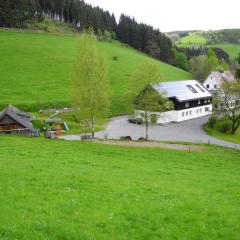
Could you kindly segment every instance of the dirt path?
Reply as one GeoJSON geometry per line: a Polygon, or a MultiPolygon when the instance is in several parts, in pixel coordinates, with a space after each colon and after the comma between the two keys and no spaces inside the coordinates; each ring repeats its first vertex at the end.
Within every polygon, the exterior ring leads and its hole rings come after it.
{"type": "Polygon", "coordinates": [[[93,141],[96,143],[110,145],[131,146],[129,147],[141,147],[158,148],[171,149],[185,151],[191,151],[198,152],[203,151],[204,147],[202,146],[192,145],[174,144],[158,142],[151,142],[153,141],[145,142],[126,141],[125,141],[105,140],[107,141],[93,141]]]}

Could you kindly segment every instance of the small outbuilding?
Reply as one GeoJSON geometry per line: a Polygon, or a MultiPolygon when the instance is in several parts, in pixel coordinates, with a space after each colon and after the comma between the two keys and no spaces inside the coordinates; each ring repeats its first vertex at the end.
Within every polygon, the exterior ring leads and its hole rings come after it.
{"type": "Polygon", "coordinates": [[[29,133],[33,131],[34,131],[33,124],[32,126],[31,119],[31,115],[22,111],[11,105],[9,105],[1,112],[0,113],[0,133],[29,133]]]}

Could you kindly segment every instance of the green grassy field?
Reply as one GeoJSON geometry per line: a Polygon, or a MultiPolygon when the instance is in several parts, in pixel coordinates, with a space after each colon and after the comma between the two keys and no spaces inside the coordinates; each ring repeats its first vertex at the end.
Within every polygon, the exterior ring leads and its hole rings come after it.
{"type": "MultiPolygon", "coordinates": [[[[42,106],[46,107],[54,105],[66,106],[69,102],[69,83],[71,62],[73,58],[75,49],[76,35],[71,34],[65,35],[41,33],[19,32],[10,31],[6,32],[0,30],[0,51],[1,55],[0,72],[0,106],[10,103],[24,107],[37,109],[42,106]]],[[[164,81],[191,79],[191,74],[163,63],[156,61],[137,51],[129,47],[123,46],[118,42],[98,42],[97,47],[99,51],[105,54],[109,68],[109,78],[111,83],[112,93],[112,102],[111,115],[116,115],[126,113],[126,106],[129,104],[124,96],[132,80],[132,76],[138,67],[146,61],[154,62],[158,65],[164,81]],[[114,56],[118,57],[117,61],[112,60],[114,56]]]]}
{"type": "Polygon", "coordinates": [[[27,240],[62,239],[162,239],[166,240],[179,239],[224,239],[238,240],[240,233],[240,161],[239,152],[234,150],[215,147],[206,148],[205,152],[188,152],[158,149],[135,148],[76,142],[55,141],[39,139],[30,139],[22,137],[0,136],[0,146],[1,150],[0,167],[0,239],[23,239],[27,240]]]}
{"type": "Polygon", "coordinates": [[[206,40],[200,33],[192,32],[194,33],[190,33],[189,36],[184,37],[179,39],[178,43],[176,44],[181,45],[205,45],[207,41],[206,40]]]}

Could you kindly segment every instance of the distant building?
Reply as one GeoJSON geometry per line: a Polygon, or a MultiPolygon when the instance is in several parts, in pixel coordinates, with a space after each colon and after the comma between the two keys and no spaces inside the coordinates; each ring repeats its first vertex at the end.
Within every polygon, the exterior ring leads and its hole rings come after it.
{"type": "MultiPolygon", "coordinates": [[[[236,81],[236,80],[233,74],[229,71],[228,71],[218,70],[220,71],[212,72],[204,82],[203,85],[211,92],[212,96],[216,95],[217,96],[223,99],[222,100],[221,102],[213,106],[216,109],[220,109],[218,110],[224,109],[225,105],[224,100],[224,93],[221,89],[221,86],[225,83],[232,83],[236,81]]],[[[234,96],[229,102],[229,106],[235,107],[236,100],[234,96]]]]}
{"type": "Polygon", "coordinates": [[[225,82],[232,82],[236,81],[234,76],[233,75],[230,71],[228,71],[218,70],[220,71],[212,72],[204,82],[203,84],[209,91],[213,91],[221,88],[221,85],[225,82]]]}
{"type": "Polygon", "coordinates": [[[31,122],[31,118],[30,114],[26,113],[21,111],[15,107],[11,105],[9,105],[1,112],[0,113],[0,133],[24,133],[31,132],[34,130],[33,126],[31,122]]]}
{"type": "MultiPolygon", "coordinates": [[[[166,82],[162,82],[158,84],[153,84],[152,87],[154,89],[160,94],[165,95],[169,100],[173,102],[174,106],[173,110],[161,113],[155,112],[150,112],[150,118],[151,123],[162,124],[173,122],[179,122],[209,115],[212,113],[212,102],[211,104],[212,96],[211,94],[202,84],[195,80],[185,80],[187,81],[166,82]]],[[[140,110],[136,110],[135,113],[136,118],[144,119],[144,112],[140,110]]]]}

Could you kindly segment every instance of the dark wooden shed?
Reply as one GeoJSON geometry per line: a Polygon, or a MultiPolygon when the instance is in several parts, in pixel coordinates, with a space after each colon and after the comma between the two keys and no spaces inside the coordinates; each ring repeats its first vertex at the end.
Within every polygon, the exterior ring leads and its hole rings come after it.
{"type": "Polygon", "coordinates": [[[0,133],[19,133],[30,132],[34,130],[33,126],[31,122],[31,118],[30,114],[26,113],[21,111],[15,107],[11,105],[9,105],[1,112],[0,113],[0,133]]]}

